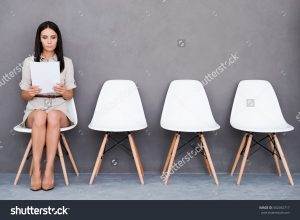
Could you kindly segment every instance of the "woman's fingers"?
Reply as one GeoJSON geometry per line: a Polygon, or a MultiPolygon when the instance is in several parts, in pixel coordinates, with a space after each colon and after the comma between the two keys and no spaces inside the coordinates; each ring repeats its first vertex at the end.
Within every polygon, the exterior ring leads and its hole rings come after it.
{"type": "Polygon", "coordinates": [[[65,92],[65,88],[63,84],[56,84],[56,86],[54,86],[54,91],[60,94],[63,94],[65,92]]]}
{"type": "Polygon", "coordinates": [[[28,90],[28,92],[32,97],[36,95],[41,92],[41,89],[37,86],[31,86],[28,90]]]}

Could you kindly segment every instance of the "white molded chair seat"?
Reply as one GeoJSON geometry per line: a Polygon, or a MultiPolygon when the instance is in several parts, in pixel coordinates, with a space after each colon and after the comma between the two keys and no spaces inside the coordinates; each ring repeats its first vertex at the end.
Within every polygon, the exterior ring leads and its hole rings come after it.
{"type": "Polygon", "coordinates": [[[213,116],[206,93],[203,86],[200,81],[194,80],[173,80],[170,85],[166,97],[164,105],[160,123],[162,128],[169,130],[175,131],[192,132],[198,132],[213,131],[219,129],[220,127],[216,122],[213,116]]]}
{"type": "MultiPolygon", "coordinates": [[[[67,131],[72,129],[77,126],[78,120],[74,99],[70,99],[72,100],[67,101],[67,108],[69,112],[70,118],[71,121],[75,123],[67,127],[63,128],[60,129],[61,132],[67,131]]],[[[15,131],[23,133],[31,133],[32,131],[32,129],[31,128],[27,128],[18,124],[20,125],[15,126],[14,129],[15,131]]]]}
{"type": "Polygon", "coordinates": [[[244,80],[239,83],[235,96],[231,114],[230,123],[233,127],[239,130],[246,131],[268,133],[286,132],[294,129],[294,127],[288,124],[284,118],[276,95],[274,90],[272,86],[268,81],[262,80],[244,80]]]}
{"type": "MultiPolygon", "coordinates": [[[[62,140],[64,144],[64,146],[68,154],[68,156],[70,160],[74,170],[77,176],[79,176],[79,172],[69,145],[64,134],[61,132],[64,132],[73,129],[78,124],[78,120],[76,108],[75,104],[74,99],[70,99],[72,100],[67,101],[67,105],[68,115],[70,119],[74,124],[71,125],[67,127],[63,128],[60,129],[61,135],[62,140]]],[[[16,185],[18,182],[21,173],[23,169],[32,147],[32,140],[31,137],[27,147],[20,165],[16,176],[14,184],[16,185]]],[[[58,149],[59,155],[63,172],[64,177],[66,185],[70,184],[69,183],[67,175],[63,153],[60,141],[59,140],[58,149]]],[[[32,133],[32,129],[24,127],[19,124],[19,125],[15,126],[14,129],[15,131],[23,133],[32,133]]],[[[31,163],[30,174],[31,176],[32,169],[32,165],[31,163]]]]}
{"type": "Polygon", "coordinates": [[[141,130],[147,127],[147,124],[142,104],[139,93],[137,87],[133,81],[129,80],[107,80],[104,84],[99,95],[97,103],[92,120],[88,127],[93,130],[117,132],[141,130]]]}
{"type": "MultiPolygon", "coordinates": [[[[14,127],[14,130],[18,132],[25,133],[32,133],[32,129],[30,128],[26,128],[22,126],[18,125],[14,127]]],[[[61,132],[64,132],[72,129],[76,127],[76,124],[73,124],[73,125],[63,128],[60,129],[61,132]]]]}

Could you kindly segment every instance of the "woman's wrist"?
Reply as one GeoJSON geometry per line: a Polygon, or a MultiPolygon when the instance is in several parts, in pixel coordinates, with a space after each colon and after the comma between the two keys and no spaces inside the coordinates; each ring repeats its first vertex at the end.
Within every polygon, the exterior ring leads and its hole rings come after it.
{"type": "Polygon", "coordinates": [[[33,99],[34,97],[35,96],[31,96],[28,91],[24,90],[22,90],[21,95],[21,96],[24,100],[29,101],[33,99]]]}
{"type": "Polygon", "coordinates": [[[65,90],[62,95],[62,97],[66,100],[70,100],[73,96],[72,90],[65,90]]]}

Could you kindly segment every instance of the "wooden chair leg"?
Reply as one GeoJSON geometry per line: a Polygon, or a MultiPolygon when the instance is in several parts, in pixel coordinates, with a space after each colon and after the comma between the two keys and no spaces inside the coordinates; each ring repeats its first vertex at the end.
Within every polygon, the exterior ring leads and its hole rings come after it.
{"type": "Polygon", "coordinates": [[[280,156],[284,167],[287,175],[288,177],[289,183],[293,186],[294,184],[291,173],[290,172],[288,165],[283,152],[279,141],[275,133],[273,136],[274,140],[275,138],[275,143],[278,150],[278,152],[280,156]]]}
{"type": "Polygon", "coordinates": [[[65,182],[65,183],[68,187],[69,183],[67,173],[65,163],[63,154],[61,144],[59,140],[58,147],[58,151],[61,164],[62,169],[65,182]]]}
{"type": "Polygon", "coordinates": [[[105,148],[109,140],[109,133],[108,135],[104,149],[102,155],[102,159],[98,165],[96,172],[96,176],[98,176],[100,171],[100,168],[102,164],[103,159],[105,151],[105,148]]]}
{"type": "Polygon", "coordinates": [[[64,134],[62,132],[61,135],[65,148],[68,153],[69,158],[71,162],[73,168],[75,172],[76,176],[79,176],[79,172],[76,165],[74,158],[69,146],[64,134]]]}
{"type": "Polygon", "coordinates": [[[167,185],[171,172],[172,168],[175,158],[176,154],[180,139],[180,134],[178,133],[176,133],[175,143],[174,144],[169,163],[167,173],[164,180],[164,184],[167,185]]]}
{"type": "Polygon", "coordinates": [[[248,139],[245,151],[244,153],[242,162],[240,170],[237,181],[237,184],[240,185],[241,180],[244,170],[248,156],[252,140],[253,136],[253,134],[250,134],[248,138],[248,139]]]}
{"type": "Polygon", "coordinates": [[[209,176],[212,176],[212,172],[207,159],[206,156],[203,155],[203,159],[208,172],[209,176]]]}
{"type": "Polygon", "coordinates": [[[143,173],[142,175],[142,170],[139,159],[138,154],[135,148],[134,144],[134,140],[131,133],[128,133],[128,137],[131,148],[133,155],[135,163],[138,173],[141,184],[144,184],[143,173]]]}
{"type": "Polygon", "coordinates": [[[31,161],[30,169],[29,174],[29,176],[32,176],[33,170],[33,161],[31,161]]]}
{"type": "MultiPolygon", "coordinates": [[[[101,168],[102,160],[97,168],[96,172],[96,176],[98,176],[100,171],[100,166],[101,168]]],[[[103,152],[102,158],[103,160],[104,154],[103,152]]]]}
{"type": "MultiPolygon", "coordinates": [[[[205,166],[207,169],[209,176],[212,176],[212,172],[208,162],[207,158],[205,154],[205,152],[202,154],[203,158],[203,159],[205,166]]],[[[200,138],[198,138],[199,140],[199,144],[201,145],[202,149],[200,150],[204,150],[203,145],[203,143],[202,143],[200,138]]]]}
{"type": "Polygon", "coordinates": [[[30,139],[26,149],[20,165],[17,173],[16,176],[14,183],[14,185],[17,185],[20,175],[24,167],[26,161],[31,149],[32,145],[32,139],[30,139]]]}
{"type": "Polygon", "coordinates": [[[236,156],[236,157],[233,164],[230,175],[233,176],[235,170],[240,158],[241,153],[245,145],[247,137],[248,134],[246,132],[243,137],[237,153],[236,156]]]}
{"type": "Polygon", "coordinates": [[[174,145],[176,139],[176,135],[178,134],[175,133],[172,140],[171,144],[169,148],[169,150],[164,166],[162,173],[162,175],[164,175],[166,171],[169,164],[170,160],[174,145]]]}
{"type": "Polygon", "coordinates": [[[103,156],[106,144],[107,144],[109,135],[108,133],[105,133],[103,140],[100,147],[99,151],[94,167],[90,180],[89,184],[92,184],[97,173],[98,171],[99,173],[100,168],[103,158],[103,156]]]}
{"type": "Polygon", "coordinates": [[[135,139],[134,138],[132,134],[131,137],[132,135],[133,144],[135,145],[133,145],[136,151],[138,157],[139,163],[142,173],[143,177],[144,175],[144,171],[140,157],[136,143],[135,139]]]}
{"type": "Polygon", "coordinates": [[[272,140],[273,140],[272,136],[273,135],[269,134],[269,138],[271,149],[274,154],[273,155],[274,160],[278,176],[281,176],[282,175],[279,162],[278,160],[278,156],[274,153],[277,153],[275,151],[275,147],[272,140]]]}
{"type": "Polygon", "coordinates": [[[198,137],[200,141],[203,145],[204,150],[208,161],[209,166],[211,170],[211,172],[214,178],[215,182],[218,186],[219,183],[218,180],[214,167],[211,157],[206,141],[203,134],[198,134],[198,137]]]}

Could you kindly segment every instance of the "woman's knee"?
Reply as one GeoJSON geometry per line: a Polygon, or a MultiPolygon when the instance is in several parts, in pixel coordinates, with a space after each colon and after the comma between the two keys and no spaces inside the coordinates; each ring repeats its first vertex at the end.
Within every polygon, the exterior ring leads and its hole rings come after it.
{"type": "Polygon", "coordinates": [[[45,126],[47,121],[47,113],[41,110],[36,110],[32,113],[34,114],[33,119],[33,125],[35,126],[42,127],[40,126],[45,126]]]}
{"type": "Polygon", "coordinates": [[[47,126],[60,126],[60,121],[61,115],[60,111],[56,110],[51,110],[53,111],[48,112],[47,117],[47,126]]]}

